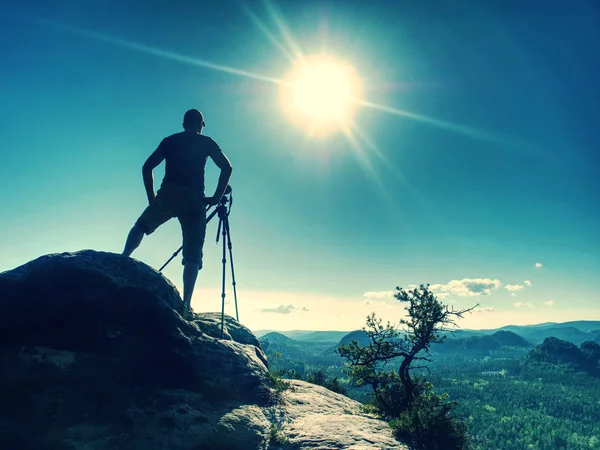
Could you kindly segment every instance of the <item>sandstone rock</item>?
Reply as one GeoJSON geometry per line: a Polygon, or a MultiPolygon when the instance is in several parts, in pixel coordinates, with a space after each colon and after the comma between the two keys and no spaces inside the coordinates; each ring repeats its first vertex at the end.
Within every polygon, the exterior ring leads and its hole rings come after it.
{"type": "Polygon", "coordinates": [[[221,313],[202,313],[187,321],[182,317],[183,305],[176,288],[157,271],[138,261],[115,254],[86,250],[81,252],[47,255],[0,275],[0,421],[0,449],[14,450],[264,450],[277,448],[306,449],[371,448],[399,449],[386,424],[360,413],[358,403],[320,387],[292,380],[293,390],[284,392],[279,405],[270,384],[266,358],[255,336],[244,326],[227,315],[221,340],[221,313]],[[272,432],[280,427],[281,447],[272,442],[272,432]]]}
{"type": "MultiPolygon", "coordinates": [[[[266,405],[270,398],[269,377],[264,356],[251,332],[229,316],[225,317],[225,340],[215,336],[214,328],[203,325],[215,322],[215,315],[199,316],[191,322],[181,318],[182,302],[175,287],[159,273],[139,261],[114,254],[87,250],[79,252],[44,256],[16,269],[0,274],[0,360],[4,369],[0,375],[0,431],[0,445],[3,438],[10,440],[2,448],[33,448],[59,444],[79,448],[85,443],[90,448],[109,448],[118,441],[123,448],[151,448],[150,442],[156,438],[156,428],[140,434],[139,417],[131,412],[142,411],[147,424],[160,418],[158,405],[170,405],[163,392],[170,389],[181,390],[194,399],[193,416],[208,408],[213,412],[200,428],[210,427],[193,444],[171,448],[195,448],[209,436],[223,434],[212,430],[221,420],[214,413],[230,414],[224,423],[233,423],[228,402],[247,402],[254,405],[266,405]],[[206,407],[211,403],[222,403],[220,407],[206,407]],[[149,447],[139,447],[139,442],[147,442],[149,447]]],[[[158,448],[170,448],[168,444],[159,439],[158,448]]]]}
{"type": "Polygon", "coordinates": [[[0,276],[0,341],[5,346],[33,346],[80,353],[87,356],[78,358],[73,371],[86,372],[138,386],[174,387],[214,393],[222,399],[246,397],[257,401],[268,377],[264,356],[251,332],[227,315],[225,324],[228,341],[205,333],[201,325],[213,319],[213,315],[191,322],[181,318],[182,302],[175,287],[159,273],[136,260],[105,252],[83,251],[79,252],[44,256],[0,276]],[[242,338],[242,343],[232,340],[231,334],[242,338]]]}
{"type": "Polygon", "coordinates": [[[392,432],[387,423],[361,412],[360,403],[322,387],[298,380],[288,380],[291,386],[290,390],[284,392],[283,399],[283,417],[280,424],[282,434],[289,440],[290,448],[299,449],[314,449],[331,450],[336,449],[359,450],[375,449],[388,450],[407,450],[407,447],[401,444],[392,436],[392,432]]]}

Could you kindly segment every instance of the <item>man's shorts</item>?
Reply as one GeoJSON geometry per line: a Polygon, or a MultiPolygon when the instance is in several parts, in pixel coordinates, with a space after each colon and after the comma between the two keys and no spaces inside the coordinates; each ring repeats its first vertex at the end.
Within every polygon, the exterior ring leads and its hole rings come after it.
{"type": "Polygon", "coordinates": [[[172,218],[177,217],[180,223],[183,237],[183,257],[186,263],[193,263],[202,266],[202,250],[205,238],[206,226],[206,204],[199,190],[184,186],[173,184],[165,184],[159,190],[153,202],[146,208],[138,219],[136,225],[142,229],[146,235],[153,233],[158,227],[172,218]]]}

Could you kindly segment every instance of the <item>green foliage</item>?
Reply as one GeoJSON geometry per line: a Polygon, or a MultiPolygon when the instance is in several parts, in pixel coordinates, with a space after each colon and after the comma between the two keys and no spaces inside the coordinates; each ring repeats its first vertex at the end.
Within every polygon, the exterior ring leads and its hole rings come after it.
{"type": "Polygon", "coordinates": [[[600,380],[584,372],[574,370],[573,366],[533,361],[527,358],[468,358],[455,356],[436,359],[430,378],[438,392],[448,392],[457,403],[456,413],[465,419],[473,449],[486,450],[492,448],[497,450],[548,449],[586,450],[600,447],[596,441],[600,436],[600,380]],[[504,376],[481,376],[481,370],[503,370],[504,376]],[[456,364],[458,357],[461,364],[456,364]]]}
{"type": "Polygon", "coordinates": [[[343,395],[347,395],[348,391],[345,383],[341,381],[338,377],[328,378],[324,370],[318,370],[313,373],[308,375],[305,379],[305,381],[322,386],[332,391],[343,395]]]}
{"type": "Polygon", "coordinates": [[[399,376],[395,370],[386,371],[381,368],[384,363],[407,354],[405,350],[405,340],[401,339],[399,330],[389,323],[382,325],[382,320],[375,317],[375,313],[367,317],[366,324],[363,330],[368,336],[370,343],[362,347],[355,339],[346,345],[340,345],[336,351],[341,356],[347,360],[344,364],[344,372],[355,386],[370,386],[375,394],[379,387],[399,380],[399,376]]]}
{"type": "Polygon", "coordinates": [[[447,402],[447,395],[438,395],[432,392],[432,385],[423,379],[410,373],[412,369],[428,369],[426,365],[411,367],[414,361],[432,362],[427,356],[420,356],[421,352],[429,355],[431,343],[441,343],[445,338],[442,333],[448,331],[446,325],[454,325],[453,317],[460,317],[471,309],[456,311],[450,309],[438,300],[427,286],[422,285],[417,289],[407,291],[397,287],[396,299],[407,304],[408,319],[401,319],[398,326],[393,326],[389,322],[385,325],[373,314],[367,317],[366,326],[363,330],[368,338],[368,344],[362,347],[356,340],[338,347],[337,352],[346,360],[343,371],[355,387],[370,386],[372,390],[371,403],[385,418],[389,419],[397,437],[419,449],[441,449],[450,450],[467,448],[467,436],[466,427],[450,413],[455,403],[447,402]],[[401,361],[398,368],[389,368],[389,364],[397,360],[401,361]],[[403,334],[399,329],[402,325],[406,330],[403,334]]]}
{"type": "Polygon", "coordinates": [[[592,373],[598,374],[598,370],[600,361],[600,344],[593,341],[584,341],[580,346],[582,353],[586,359],[587,364],[586,365],[592,373]]]}
{"type": "Polygon", "coordinates": [[[327,367],[331,359],[329,349],[334,345],[329,342],[311,342],[297,341],[275,333],[269,333],[259,339],[260,344],[264,351],[269,361],[269,368],[280,370],[295,370],[303,378],[308,366],[327,367]]]}
{"type": "Polygon", "coordinates": [[[269,438],[269,442],[272,446],[273,444],[280,445],[284,445],[289,444],[289,440],[283,432],[281,427],[277,425],[272,425],[270,429],[269,438]]]}
{"type": "Polygon", "coordinates": [[[462,449],[468,448],[469,443],[465,424],[451,414],[454,404],[447,401],[448,394],[438,395],[434,393],[430,383],[424,383],[422,392],[416,397],[412,408],[405,410],[399,414],[398,418],[391,420],[390,424],[396,437],[403,442],[409,444],[413,450],[439,450],[462,449]]]}
{"type": "MultiPolygon", "coordinates": [[[[437,394],[448,393],[457,404],[452,411],[466,424],[473,450],[520,450],[527,449],[550,450],[598,450],[600,434],[600,378],[596,378],[583,371],[576,371],[573,366],[535,361],[526,358],[528,348],[515,347],[506,349],[494,350],[483,356],[463,349],[459,351],[435,353],[435,360],[428,365],[431,371],[427,376],[437,394]]],[[[358,388],[348,384],[348,396],[364,403],[362,410],[366,413],[381,417],[379,409],[373,404],[373,391],[370,385],[358,388]]],[[[307,374],[322,370],[328,378],[340,377],[341,368],[332,355],[324,368],[305,364],[307,374]]],[[[399,366],[400,361],[393,361],[385,369],[390,371],[399,366]]],[[[291,371],[285,374],[285,378],[302,378],[291,371]]]]}
{"type": "Polygon", "coordinates": [[[283,379],[281,378],[277,375],[273,373],[269,372],[270,382],[272,387],[276,392],[280,393],[291,388],[291,385],[283,379]]]}
{"type": "Polygon", "coordinates": [[[558,364],[565,364],[570,365],[577,369],[586,371],[593,375],[600,376],[600,369],[597,364],[600,358],[600,345],[592,341],[584,341],[579,348],[573,343],[552,337],[548,337],[542,343],[531,350],[528,355],[528,360],[558,364]]]}
{"type": "MultiPolygon", "coordinates": [[[[396,375],[396,381],[391,378],[385,383],[378,386],[372,397],[372,402],[379,410],[384,417],[390,418],[397,418],[407,409],[413,407],[414,400],[407,407],[403,401],[406,397],[405,388],[396,375]]],[[[422,385],[418,377],[412,377],[411,380],[413,392],[413,399],[417,399],[422,391],[422,385]]]]}
{"type": "MultiPolygon", "coordinates": [[[[282,371],[274,369],[269,369],[269,375],[271,386],[275,391],[276,398],[284,391],[291,388],[290,384],[281,378],[282,371]]],[[[272,361],[276,361],[280,358],[283,356],[279,353],[275,352],[272,357],[272,361]]],[[[279,398],[276,399],[279,400],[279,398]]]]}
{"type": "Polygon", "coordinates": [[[361,411],[362,413],[371,415],[378,418],[382,418],[378,408],[373,404],[372,403],[368,403],[361,406],[361,411]]]}
{"type": "MultiPolygon", "coordinates": [[[[436,394],[441,396],[446,392],[456,404],[448,415],[451,419],[461,420],[466,426],[472,450],[562,450],[600,450],[600,377],[592,376],[590,371],[573,364],[566,364],[564,360],[540,361],[526,356],[531,348],[519,345],[518,339],[504,333],[503,338],[511,339],[502,346],[489,346],[480,352],[461,344],[450,347],[451,343],[462,340],[448,338],[443,344],[432,345],[432,361],[428,363],[427,381],[431,383],[436,394]]],[[[335,352],[324,358],[322,348],[306,345],[306,349],[324,360],[319,364],[315,358],[305,361],[300,353],[287,355],[276,361],[280,366],[280,377],[305,379],[322,370],[326,379],[338,378],[347,389],[349,396],[363,403],[363,412],[383,418],[388,417],[374,404],[385,402],[390,405],[398,404],[403,395],[398,371],[403,358],[399,357],[386,362],[378,362],[373,371],[369,368],[356,371],[359,381],[380,380],[379,399],[369,383],[358,387],[348,379],[343,379],[343,360],[335,352]]],[[[427,407],[418,394],[419,386],[426,391],[427,384],[411,373],[411,379],[417,391],[414,410],[398,414],[404,420],[391,423],[399,430],[428,430],[423,424],[439,422],[435,427],[444,429],[443,415],[435,414],[436,406],[427,407]]],[[[597,343],[580,339],[577,343],[586,360],[597,364],[597,343]]],[[[527,336],[533,329],[516,327],[518,335],[527,336]]],[[[544,329],[538,332],[540,344],[550,331],[544,329]]],[[[369,345],[370,339],[360,339],[361,346],[369,345]]],[[[275,349],[269,349],[269,361],[275,349]]],[[[363,331],[355,334],[365,338],[363,331]]]]}

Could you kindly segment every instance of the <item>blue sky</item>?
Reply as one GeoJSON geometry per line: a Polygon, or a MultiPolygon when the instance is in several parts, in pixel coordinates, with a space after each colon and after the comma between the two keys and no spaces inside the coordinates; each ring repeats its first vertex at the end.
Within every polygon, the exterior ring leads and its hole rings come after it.
{"type": "MultiPolygon", "coordinates": [[[[146,205],[140,167],[163,137],[179,131],[183,113],[193,107],[205,112],[207,134],[216,140],[233,163],[234,206],[230,215],[241,321],[253,329],[357,329],[371,311],[396,322],[404,310],[389,296],[395,287],[430,283],[446,302],[460,308],[480,303],[480,310],[459,323],[465,328],[600,318],[600,237],[598,122],[600,52],[599,7],[594,1],[517,2],[334,2],[179,2],[133,1],[26,1],[5,9],[0,17],[1,82],[0,143],[4,157],[0,169],[1,213],[0,270],[10,269],[44,254],[89,248],[120,253],[130,227],[146,205]],[[283,113],[279,85],[268,80],[284,78],[292,66],[294,49],[307,56],[324,52],[353,66],[364,87],[361,99],[371,105],[357,108],[352,127],[354,142],[342,131],[323,137],[310,137],[304,127],[283,113]],[[260,76],[250,77],[217,69],[217,64],[260,76]]],[[[220,247],[215,244],[216,223],[208,228],[204,263],[192,305],[198,311],[220,311],[220,247]]],[[[145,240],[133,256],[158,269],[180,245],[178,222],[171,221],[145,240]]],[[[181,266],[176,259],[164,273],[181,289],[181,266]]],[[[211,194],[218,174],[214,166],[207,169],[207,194],[211,194]]],[[[164,170],[162,166],[154,174],[158,186],[164,170]]]]}

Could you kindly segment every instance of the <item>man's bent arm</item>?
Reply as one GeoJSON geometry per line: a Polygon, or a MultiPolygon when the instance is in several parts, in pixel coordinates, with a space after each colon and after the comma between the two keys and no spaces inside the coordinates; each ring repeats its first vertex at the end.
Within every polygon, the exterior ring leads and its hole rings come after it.
{"type": "Polygon", "coordinates": [[[159,146],[148,158],[144,164],[142,170],[143,179],[144,185],[148,199],[148,202],[151,204],[155,197],[154,184],[153,169],[159,165],[164,159],[164,155],[161,147],[159,146]]]}
{"type": "Polygon", "coordinates": [[[219,201],[222,197],[229,183],[230,178],[232,173],[232,169],[231,167],[228,169],[222,169],[219,177],[218,184],[214,196],[215,200],[219,201]]]}
{"type": "Polygon", "coordinates": [[[226,156],[221,152],[217,153],[211,157],[215,163],[221,170],[216,190],[213,197],[216,202],[220,201],[228,185],[232,172],[232,166],[230,162],[226,156]]]}

